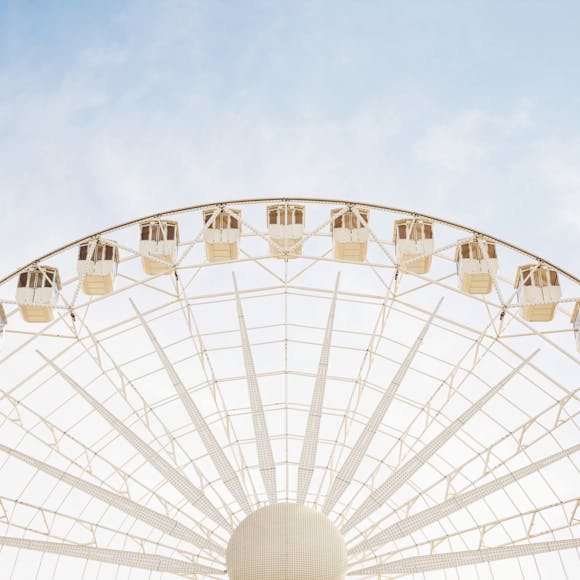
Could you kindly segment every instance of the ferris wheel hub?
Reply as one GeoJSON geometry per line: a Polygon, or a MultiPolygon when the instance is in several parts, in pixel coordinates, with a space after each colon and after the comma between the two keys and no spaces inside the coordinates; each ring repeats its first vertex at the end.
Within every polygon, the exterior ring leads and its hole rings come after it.
{"type": "Polygon", "coordinates": [[[347,566],[345,542],[337,529],[329,519],[321,513],[304,505],[289,503],[278,503],[260,509],[248,516],[233,533],[227,548],[227,565],[230,580],[255,580],[260,577],[272,580],[340,580],[345,576],[347,566]]]}

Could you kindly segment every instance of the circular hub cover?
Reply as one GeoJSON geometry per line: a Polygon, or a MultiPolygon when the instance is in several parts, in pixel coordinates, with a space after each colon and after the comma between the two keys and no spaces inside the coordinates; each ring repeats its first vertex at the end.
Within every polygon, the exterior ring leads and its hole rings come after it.
{"type": "Polygon", "coordinates": [[[303,505],[287,503],[279,503],[262,508],[248,516],[238,527],[233,534],[227,547],[227,565],[230,580],[256,580],[257,578],[271,580],[341,580],[346,572],[346,550],[343,538],[331,521],[322,514],[303,505]]]}

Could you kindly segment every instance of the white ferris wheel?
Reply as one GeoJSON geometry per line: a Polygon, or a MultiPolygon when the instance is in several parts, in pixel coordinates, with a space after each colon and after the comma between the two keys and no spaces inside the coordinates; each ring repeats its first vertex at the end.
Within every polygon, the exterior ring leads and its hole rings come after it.
{"type": "Polygon", "coordinates": [[[579,421],[580,282],[577,277],[514,245],[465,226],[417,213],[359,202],[280,198],[242,200],[176,209],[115,226],[51,252],[0,280],[0,578],[13,580],[56,579],[229,578],[233,580],[339,580],[343,578],[497,579],[576,579],[580,569],[580,430],[579,421]]]}

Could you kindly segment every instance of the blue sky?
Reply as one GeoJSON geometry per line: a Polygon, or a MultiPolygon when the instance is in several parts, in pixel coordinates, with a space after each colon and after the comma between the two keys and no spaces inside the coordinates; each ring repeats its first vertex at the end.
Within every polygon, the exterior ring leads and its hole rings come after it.
{"type": "Polygon", "coordinates": [[[578,273],[580,265],[580,3],[573,1],[314,1],[310,2],[222,1],[0,1],[0,205],[4,219],[0,260],[4,273],[58,245],[105,226],[164,209],[206,201],[248,196],[289,195],[352,198],[412,209],[463,222],[519,244],[578,273]]]}

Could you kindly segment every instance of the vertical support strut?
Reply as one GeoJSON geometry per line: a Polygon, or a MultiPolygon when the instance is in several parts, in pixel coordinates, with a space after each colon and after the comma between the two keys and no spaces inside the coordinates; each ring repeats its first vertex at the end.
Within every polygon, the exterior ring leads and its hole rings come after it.
{"type": "Polygon", "coordinates": [[[481,564],[504,559],[511,559],[551,552],[580,548],[580,539],[568,539],[555,541],[541,542],[519,545],[510,545],[478,550],[472,550],[412,557],[350,572],[348,576],[366,576],[386,574],[418,574],[436,570],[481,564]]]}
{"type": "Polygon", "coordinates": [[[221,514],[209,499],[180,471],[164,459],[120,420],[93,397],[66,373],[51,360],[39,352],[40,356],[60,375],[64,378],[75,391],[96,411],[152,465],[160,474],[201,512],[228,531],[232,531],[232,527],[225,517],[221,514]]]}
{"type": "Polygon", "coordinates": [[[201,565],[190,561],[176,559],[152,554],[87,546],[83,545],[33,540],[0,536],[0,545],[45,553],[51,553],[70,557],[79,558],[158,572],[165,572],[178,575],[209,574],[223,575],[225,571],[201,565]]]}
{"type": "Polygon", "coordinates": [[[525,360],[500,381],[481,398],[458,417],[413,457],[390,475],[384,483],[371,493],[341,529],[344,534],[377,510],[423,465],[448,441],[492,398],[526,365],[538,351],[525,360]]]}
{"type": "Polygon", "coordinates": [[[435,316],[443,300],[440,300],[395,375],[389,386],[383,395],[371,417],[364,427],[360,436],[335,477],[322,510],[324,514],[328,515],[345,491],[353,478],[371,442],[379,428],[390,405],[399,387],[412,363],[435,316]]]}
{"type": "Polygon", "coordinates": [[[318,444],[319,433],[329,360],[332,334],[335,314],[340,274],[337,277],[330,309],[315,382],[307,423],[298,470],[298,487],[297,500],[300,503],[304,504],[313,474],[318,444]]]}
{"type": "Polygon", "coordinates": [[[115,493],[107,490],[101,486],[93,484],[23,453],[0,444],[1,451],[43,472],[57,480],[62,481],[71,486],[161,531],[176,538],[190,543],[204,550],[209,550],[221,555],[225,553],[223,548],[216,543],[194,532],[176,520],[115,493]]]}
{"type": "Polygon", "coordinates": [[[183,405],[187,412],[223,482],[242,509],[248,515],[252,512],[248,499],[232,466],[199,409],[191,397],[173,365],[148,324],[131,299],[134,309],[170,379],[183,405]]]}
{"type": "Polygon", "coordinates": [[[269,501],[273,503],[277,503],[276,469],[262,401],[254,363],[242,305],[235,275],[233,273],[233,280],[244,361],[254,430],[258,455],[259,467],[269,501]]]}
{"type": "Polygon", "coordinates": [[[383,545],[388,542],[407,536],[417,530],[436,522],[445,517],[452,514],[493,493],[503,489],[513,483],[579,451],[580,451],[580,443],[570,448],[566,449],[500,477],[495,480],[481,486],[458,495],[453,496],[439,504],[412,515],[403,520],[392,525],[355,546],[348,552],[352,554],[359,553],[383,545]]]}

